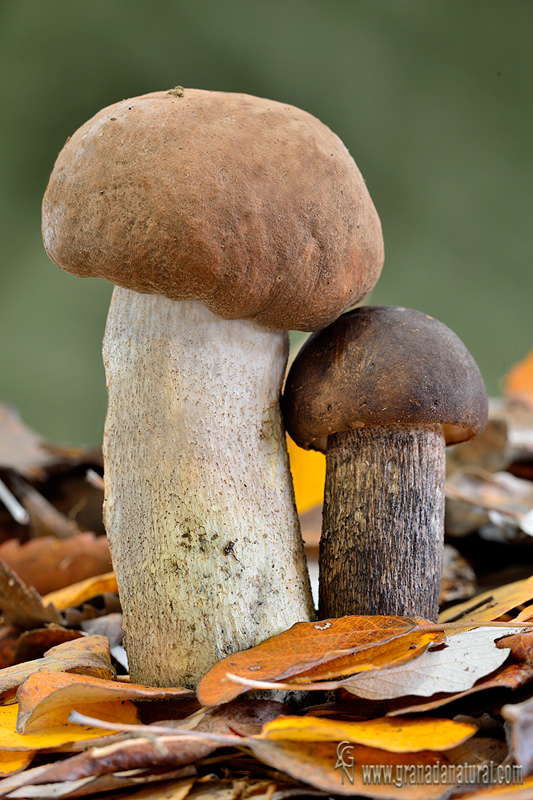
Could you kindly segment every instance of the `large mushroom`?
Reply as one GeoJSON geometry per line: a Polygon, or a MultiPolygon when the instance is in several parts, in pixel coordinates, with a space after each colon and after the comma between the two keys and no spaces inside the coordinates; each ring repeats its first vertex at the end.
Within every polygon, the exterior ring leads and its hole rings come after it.
{"type": "Polygon", "coordinates": [[[470,440],[484,429],[488,410],[486,389],[476,363],[460,339],[448,327],[427,314],[402,307],[367,306],[353,310],[307,340],[290,368],[283,398],[284,417],[289,434],[301,447],[326,451],[326,479],[319,561],[319,617],[324,618],[355,614],[417,615],[436,620],[443,558],[445,459],[445,446],[470,440]]]}
{"type": "Polygon", "coordinates": [[[115,284],[103,348],[110,402],[104,440],[105,472],[105,519],[124,612],[125,639],[132,680],[148,684],[192,686],[221,657],[256,643],[314,614],[288,465],[279,400],[288,351],[288,329],[314,330],[327,324],[368,293],[379,277],[383,259],[382,228],[360,172],[339,138],[313,116],[292,106],[240,94],[175,89],[126,100],[102,110],[75,133],[58,156],[43,202],[43,239],[53,262],[79,276],[100,276],[115,284]]]}

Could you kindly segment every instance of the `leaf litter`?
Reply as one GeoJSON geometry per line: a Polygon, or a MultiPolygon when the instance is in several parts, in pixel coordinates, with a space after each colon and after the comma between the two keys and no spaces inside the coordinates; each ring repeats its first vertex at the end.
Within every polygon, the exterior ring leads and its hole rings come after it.
{"type": "MultiPolygon", "coordinates": [[[[452,787],[437,783],[409,783],[409,776],[439,767],[494,763],[503,766],[519,761],[524,765],[524,785],[509,786],[497,796],[480,782],[473,797],[525,797],[531,789],[532,756],[533,632],[519,626],[533,618],[533,578],[526,576],[486,587],[481,594],[443,610],[440,626],[418,619],[375,617],[304,622],[244,653],[234,654],[213,667],[198,686],[198,700],[186,689],[133,686],[113,658],[107,632],[116,647],[120,618],[115,577],[106,570],[107,547],[89,530],[61,539],[66,529],[52,513],[58,527],[57,535],[33,540],[3,538],[7,564],[0,573],[1,608],[5,622],[0,632],[2,738],[0,747],[0,795],[8,797],[116,797],[225,798],[347,795],[428,800],[464,791],[459,780],[452,787]],[[257,678],[276,688],[288,686],[287,705],[245,693],[249,687],[232,681],[232,673],[251,686],[257,678]],[[89,558],[98,549],[91,574],[65,571],[79,543],[89,558]],[[353,782],[341,782],[338,748],[344,741],[354,759],[353,782]],[[381,768],[403,775],[406,780],[369,785],[363,770],[381,768]],[[316,706],[309,688],[329,685],[336,690],[316,706]],[[39,584],[39,557],[55,575],[52,584],[39,584]]],[[[91,462],[98,467],[99,454],[48,445],[8,414],[4,416],[15,435],[2,477],[23,498],[15,473],[41,491],[47,482],[91,462]],[[16,460],[17,440],[25,449],[16,460]]],[[[499,447],[493,471],[509,470],[524,477],[533,454],[528,445],[501,446],[518,418],[514,404],[505,425],[495,424],[493,440],[499,447]]],[[[485,469],[492,462],[491,442],[477,451],[485,469]]],[[[300,505],[307,507],[317,493],[316,484],[300,505]]],[[[455,596],[453,573],[448,597],[455,596]]],[[[99,477],[91,489],[101,493],[99,477]]],[[[0,452],[4,440],[0,415],[0,452]]]]}

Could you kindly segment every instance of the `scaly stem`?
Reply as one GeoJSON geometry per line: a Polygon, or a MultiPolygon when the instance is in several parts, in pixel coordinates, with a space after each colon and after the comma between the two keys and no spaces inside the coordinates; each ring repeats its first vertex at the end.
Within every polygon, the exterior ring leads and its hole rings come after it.
{"type": "Polygon", "coordinates": [[[125,639],[132,681],[147,685],[195,687],[197,680],[218,660],[235,651],[248,648],[302,620],[312,620],[314,613],[302,541],[294,501],[278,399],[289,346],[286,332],[269,329],[248,321],[228,321],[218,318],[198,302],[173,302],[157,295],[143,295],[117,287],[113,294],[103,348],[110,402],[104,440],[105,474],[105,519],[123,607],[125,639]]]}
{"type": "Polygon", "coordinates": [[[320,618],[365,614],[420,616],[433,620],[437,619],[443,552],[444,519],[445,444],[441,426],[437,425],[399,425],[364,427],[328,436],[326,480],[322,536],[320,546],[320,618]]]}

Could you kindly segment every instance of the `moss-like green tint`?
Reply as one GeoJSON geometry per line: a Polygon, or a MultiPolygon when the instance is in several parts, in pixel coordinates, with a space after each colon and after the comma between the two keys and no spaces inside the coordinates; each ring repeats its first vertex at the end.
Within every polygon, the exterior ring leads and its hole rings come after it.
{"type": "Polygon", "coordinates": [[[0,264],[0,398],[18,406],[29,423],[50,437],[74,441],[99,442],[105,413],[105,391],[100,346],[110,288],[102,282],[71,278],[50,264],[40,244],[40,201],[55,157],[69,134],[103,106],[128,96],[179,85],[247,92],[296,104],[319,117],[341,136],[360,166],[382,219],[386,246],[386,266],[371,302],[418,308],[434,315],[457,332],[478,361],[491,394],[498,393],[498,378],[533,346],[531,319],[533,229],[531,225],[532,126],[531,99],[533,5],[526,0],[402,0],[290,0],[251,3],[247,0],[152,0],[94,0],[84,4],[65,0],[2,0],[0,7],[0,217],[2,228],[0,264]]]}

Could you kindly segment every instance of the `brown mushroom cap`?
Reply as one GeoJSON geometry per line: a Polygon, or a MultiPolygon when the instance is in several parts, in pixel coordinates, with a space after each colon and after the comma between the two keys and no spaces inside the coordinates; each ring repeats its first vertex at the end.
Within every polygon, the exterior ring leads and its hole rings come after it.
{"type": "Polygon", "coordinates": [[[101,110],[69,139],[58,157],[43,202],[43,237],[49,257],[64,270],[83,277],[102,277],[115,284],[142,293],[160,294],[174,300],[200,300],[218,316],[228,319],[251,319],[270,327],[313,330],[324,326],[373,289],[383,264],[383,245],[380,221],[359,170],[340,139],[312,115],[289,105],[246,95],[186,89],[182,92],[157,92],[120,102],[101,110]]]}
{"type": "Polygon", "coordinates": [[[475,361],[460,339],[445,325],[425,313],[400,307],[368,306],[349,311],[328,327],[310,336],[293,362],[287,379],[282,405],[287,431],[300,447],[324,450],[327,435],[364,426],[384,426],[396,424],[442,424],[447,445],[467,441],[483,431],[487,420],[488,402],[484,382],[475,361]]]}

